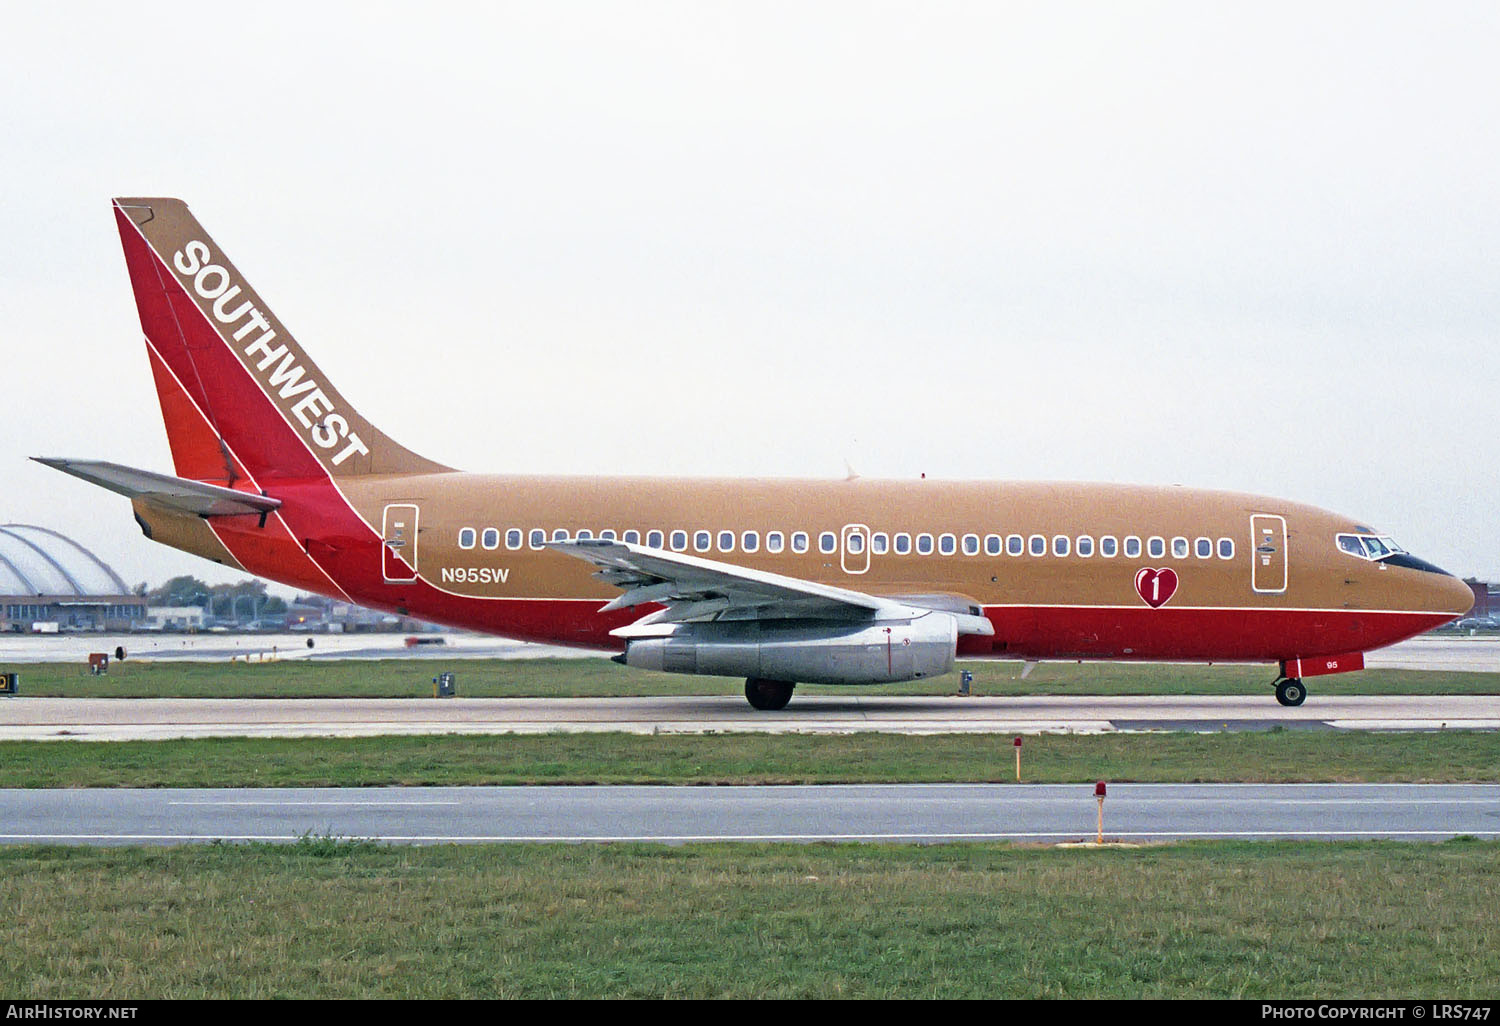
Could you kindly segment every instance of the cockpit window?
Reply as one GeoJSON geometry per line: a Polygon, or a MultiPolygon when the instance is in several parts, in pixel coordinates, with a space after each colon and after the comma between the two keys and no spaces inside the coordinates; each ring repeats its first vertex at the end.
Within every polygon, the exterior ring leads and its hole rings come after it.
{"type": "Polygon", "coordinates": [[[1372,534],[1338,534],[1336,538],[1337,545],[1342,551],[1359,557],[1378,561],[1395,554],[1406,552],[1390,536],[1379,536],[1372,534]]]}

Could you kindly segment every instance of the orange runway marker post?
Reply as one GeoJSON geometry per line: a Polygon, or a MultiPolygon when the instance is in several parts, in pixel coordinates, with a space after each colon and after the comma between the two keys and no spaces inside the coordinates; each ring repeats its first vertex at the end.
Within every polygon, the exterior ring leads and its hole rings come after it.
{"type": "Polygon", "coordinates": [[[1106,784],[1103,780],[1096,782],[1095,791],[1095,795],[1098,806],[1097,843],[1103,845],[1103,838],[1102,818],[1104,802],[1106,794],[1106,784]]]}

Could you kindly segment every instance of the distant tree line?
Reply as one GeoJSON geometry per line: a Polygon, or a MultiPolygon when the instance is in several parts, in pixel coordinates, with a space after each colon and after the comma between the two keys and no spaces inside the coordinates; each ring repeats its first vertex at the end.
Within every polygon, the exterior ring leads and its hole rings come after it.
{"type": "MultiPolygon", "coordinates": [[[[157,588],[146,590],[144,584],[136,593],[144,594],[151,606],[197,607],[218,618],[235,619],[249,619],[264,615],[281,615],[288,611],[288,604],[280,597],[267,594],[266,586],[262,581],[248,580],[233,584],[210,585],[194,577],[185,575],[172,578],[157,588]]],[[[296,600],[302,605],[301,596],[296,600]]]]}

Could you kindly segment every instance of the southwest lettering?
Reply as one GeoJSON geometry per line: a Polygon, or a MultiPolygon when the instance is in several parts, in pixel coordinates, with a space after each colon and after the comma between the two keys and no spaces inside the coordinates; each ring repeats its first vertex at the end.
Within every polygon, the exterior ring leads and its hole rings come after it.
{"type": "MultiPolygon", "coordinates": [[[[311,428],[315,418],[320,418],[321,414],[316,408],[319,403],[323,406],[323,413],[330,412],[333,408],[320,388],[314,387],[312,391],[292,407],[292,412],[305,428],[311,428]]],[[[288,398],[287,393],[284,389],[281,394],[284,398],[288,398]]]]}
{"type": "Polygon", "coordinates": [[[217,264],[211,264],[199,270],[194,280],[194,286],[199,295],[207,299],[217,299],[229,286],[229,276],[227,270],[217,264]],[[205,280],[211,275],[217,275],[218,283],[216,287],[211,289],[205,286],[205,280]]]}
{"type": "Polygon", "coordinates": [[[275,336],[275,331],[271,329],[248,346],[244,351],[247,356],[258,350],[265,356],[257,365],[257,369],[263,372],[273,363],[287,354],[287,346],[281,345],[273,350],[269,348],[269,343],[275,336]]]}
{"type": "Polygon", "coordinates": [[[252,308],[249,321],[232,335],[236,342],[242,341],[244,337],[257,328],[267,332],[268,336],[274,336],[275,332],[270,330],[270,325],[258,310],[252,308]]]}
{"type": "MultiPolygon", "coordinates": [[[[295,364],[296,356],[287,352],[281,363],[269,376],[268,383],[273,388],[281,386],[279,394],[283,399],[289,399],[316,388],[316,383],[312,381],[300,384],[305,369],[295,364]]],[[[304,421],[304,426],[310,426],[309,421],[304,421]]],[[[284,346],[278,352],[285,352],[284,346]]],[[[266,364],[262,364],[260,369],[264,369],[266,364]]]]}
{"type": "Polygon", "coordinates": [[[330,414],[312,430],[313,440],[321,447],[326,448],[332,447],[339,438],[347,434],[348,428],[347,421],[338,414],[330,414]]]}
{"type": "Polygon", "coordinates": [[[200,241],[192,241],[174,255],[174,265],[181,274],[191,276],[196,274],[201,266],[209,259],[210,252],[206,244],[200,241]]]}
{"type": "MultiPolygon", "coordinates": [[[[244,287],[232,283],[228,268],[212,262],[212,251],[205,241],[194,240],[187,243],[171,258],[174,269],[190,281],[198,296],[211,302],[212,314],[237,343],[243,343],[242,355],[252,362],[269,390],[284,400],[296,400],[289,412],[310,434],[312,442],[321,449],[333,449],[342,439],[345,443],[329,462],[336,467],[355,455],[369,455],[369,448],[351,429],[347,418],[334,412],[335,406],[315,380],[308,377],[296,354],[285,344],[275,344],[277,332],[251,299],[244,298],[231,310],[233,300],[244,295],[244,287]]],[[[483,580],[472,575],[481,571],[471,568],[467,581],[483,583],[504,582],[509,570],[483,570],[483,580]]]]}
{"type": "Polygon", "coordinates": [[[247,300],[232,313],[226,313],[227,303],[242,292],[240,286],[235,285],[228,290],[215,301],[213,308],[214,315],[221,323],[230,324],[238,320],[248,312],[253,307],[253,303],[247,300]]]}
{"type": "Polygon", "coordinates": [[[362,455],[369,455],[369,450],[359,438],[357,434],[348,434],[349,445],[334,457],[331,462],[335,466],[341,465],[344,461],[356,452],[362,455]]]}

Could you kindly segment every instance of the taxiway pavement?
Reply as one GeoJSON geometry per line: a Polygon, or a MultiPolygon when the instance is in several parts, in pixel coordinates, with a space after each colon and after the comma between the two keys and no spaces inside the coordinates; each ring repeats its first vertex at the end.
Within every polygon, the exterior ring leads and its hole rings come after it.
{"type": "MultiPolygon", "coordinates": [[[[165,844],[225,841],[290,842],[304,836],[369,839],[389,843],[831,841],[897,842],[1014,841],[1043,843],[1094,840],[1098,812],[1091,785],[995,785],[951,784],[716,787],[656,786],[271,789],[0,789],[0,843],[165,844]]],[[[1500,785],[1316,784],[1278,785],[1208,785],[1124,784],[1110,786],[1104,812],[1105,840],[1141,842],[1212,838],[1349,840],[1353,839],[1439,840],[1460,835],[1500,838],[1500,785]]]]}
{"type": "Polygon", "coordinates": [[[277,737],[576,732],[677,733],[736,732],[789,733],[1019,733],[1166,730],[1214,731],[1271,729],[1358,730],[1500,729],[1500,696],[1312,696],[1299,708],[1280,707],[1269,694],[1252,696],[1164,696],[1142,697],[1046,696],[1011,697],[799,695],[781,712],[756,712],[739,696],[686,696],[538,699],[106,699],[13,697],[0,700],[0,740],[138,740],[207,737],[277,737]]]}

